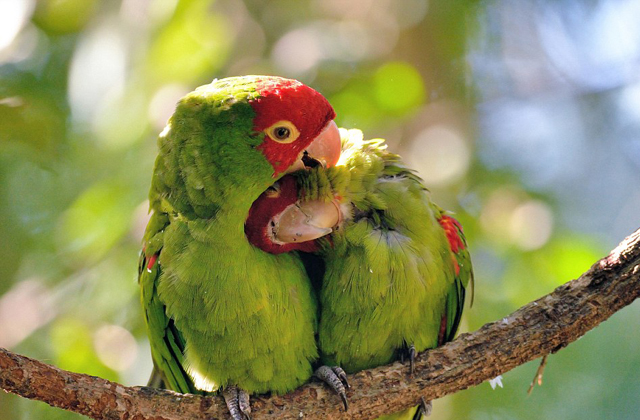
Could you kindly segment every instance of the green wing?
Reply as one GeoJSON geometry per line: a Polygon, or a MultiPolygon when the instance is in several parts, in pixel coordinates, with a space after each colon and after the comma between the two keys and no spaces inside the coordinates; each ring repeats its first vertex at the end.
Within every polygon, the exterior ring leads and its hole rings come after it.
{"type": "MultiPolygon", "coordinates": [[[[465,302],[467,288],[471,289],[471,305],[473,301],[473,293],[474,279],[471,259],[466,240],[461,224],[454,218],[434,204],[432,204],[438,215],[438,221],[444,230],[452,256],[451,260],[454,267],[454,280],[449,289],[446,299],[446,306],[441,323],[441,329],[438,339],[438,346],[454,339],[460,324],[465,302]]],[[[402,176],[412,179],[415,187],[426,190],[419,176],[413,171],[405,167],[396,155],[388,154],[385,158],[385,175],[402,176]]]]}
{"type": "MultiPolygon", "coordinates": [[[[446,299],[446,308],[442,318],[441,329],[438,339],[438,346],[454,339],[460,324],[465,302],[467,287],[471,288],[471,305],[473,301],[473,291],[474,281],[471,260],[465,236],[461,224],[454,218],[434,204],[432,204],[438,215],[438,221],[445,231],[452,257],[452,263],[454,267],[454,280],[449,289],[446,299]]],[[[398,156],[389,153],[385,157],[385,166],[384,175],[404,176],[413,180],[416,186],[425,190],[422,181],[415,172],[405,167],[400,161],[398,156]]]]}
{"type": "Polygon", "coordinates": [[[157,291],[157,282],[161,273],[161,267],[158,260],[161,251],[162,239],[162,229],[153,229],[159,225],[164,226],[158,216],[152,215],[152,219],[149,224],[145,242],[145,248],[141,254],[139,262],[139,275],[138,279],[141,290],[141,301],[149,336],[152,356],[154,364],[154,372],[150,380],[150,384],[158,384],[157,373],[161,376],[164,387],[182,393],[198,393],[184,367],[184,356],[185,340],[175,326],[173,320],[166,315],[165,306],[159,298],[157,291]]]}
{"type": "Polygon", "coordinates": [[[439,345],[454,339],[456,333],[459,326],[464,307],[466,290],[469,286],[471,290],[471,305],[473,302],[473,273],[471,261],[466,240],[462,227],[458,221],[452,217],[442,212],[438,220],[445,231],[451,251],[455,274],[454,281],[449,290],[446,302],[446,311],[443,321],[439,341],[439,345]]]}

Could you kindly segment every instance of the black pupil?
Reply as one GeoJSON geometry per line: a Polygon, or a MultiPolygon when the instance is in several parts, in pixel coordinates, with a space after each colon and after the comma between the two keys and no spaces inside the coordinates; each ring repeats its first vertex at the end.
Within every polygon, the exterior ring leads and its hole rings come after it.
{"type": "Polygon", "coordinates": [[[289,137],[289,133],[290,133],[289,129],[285,127],[277,127],[275,130],[275,135],[277,139],[285,139],[289,137]]]}

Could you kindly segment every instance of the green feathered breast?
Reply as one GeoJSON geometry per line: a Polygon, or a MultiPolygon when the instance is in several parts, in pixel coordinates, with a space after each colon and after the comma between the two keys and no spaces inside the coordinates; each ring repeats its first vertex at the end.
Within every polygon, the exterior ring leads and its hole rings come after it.
{"type": "Polygon", "coordinates": [[[247,101],[256,96],[254,80],[235,78],[231,84],[228,79],[196,90],[182,99],[158,142],[160,151],[155,165],[150,196],[151,218],[145,236],[139,279],[154,363],[169,388],[181,392],[213,391],[228,385],[235,385],[251,393],[286,393],[309,379],[317,352],[314,336],[316,323],[316,303],[304,268],[298,258],[291,254],[271,255],[251,246],[244,236],[244,221],[253,200],[273,182],[273,169],[256,147],[262,140],[262,136],[249,135],[255,113],[247,101]]]}

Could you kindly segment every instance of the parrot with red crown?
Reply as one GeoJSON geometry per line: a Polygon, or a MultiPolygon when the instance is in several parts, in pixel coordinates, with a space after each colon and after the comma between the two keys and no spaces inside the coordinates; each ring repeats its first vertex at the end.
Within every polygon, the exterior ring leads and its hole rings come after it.
{"type": "Polygon", "coordinates": [[[284,394],[311,378],[318,356],[316,340],[317,324],[317,300],[302,261],[295,253],[270,254],[251,244],[245,234],[245,222],[253,202],[271,185],[286,174],[307,167],[323,167],[335,164],[340,152],[340,139],[333,109],[321,94],[297,81],[271,76],[247,76],[221,79],[199,88],[182,98],[158,139],[159,152],[154,166],[149,198],[151,215],[144,235],[139,267],[141,298],[155,369],[151,384],[183,393],[222,392],[233,420],[249,419],[250,413],[249,395],[264,393],[284,394]]]}

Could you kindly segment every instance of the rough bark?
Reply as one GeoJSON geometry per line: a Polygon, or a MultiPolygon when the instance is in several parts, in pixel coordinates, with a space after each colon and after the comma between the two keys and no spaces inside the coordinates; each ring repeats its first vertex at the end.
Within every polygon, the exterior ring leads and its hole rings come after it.
{"type": "MultiPolygon", "coordinates": [[[[318,383],[307,384],[294,392],[281,397],[253,397],[252,404],[255,420],[312,418],[333,419],[370,419],[414,405],[423,397],[430,400],[465,389],[502,374],[519,365],[563,348],[636,299],[640,294],[640,229],[627,238],[605,258],[597,262],[578,279],[564,284],[548,295],[526,305],[507,317],[485,325],[475,332],[462,335],[447,345],[421,354],[417,359],[413,378],[407,378],[407,367],[398,363],[349,375],[351,385],[349,414],[345,415],[338,397],[318,383]]],[[[98,419],[142,420],[147,419],[227,419],[226,409],[220,398],[185,395],[142,387],[127,387],[99,378],[65,371],[0,348],[0,386],[7,391],[98,419]]]]}

